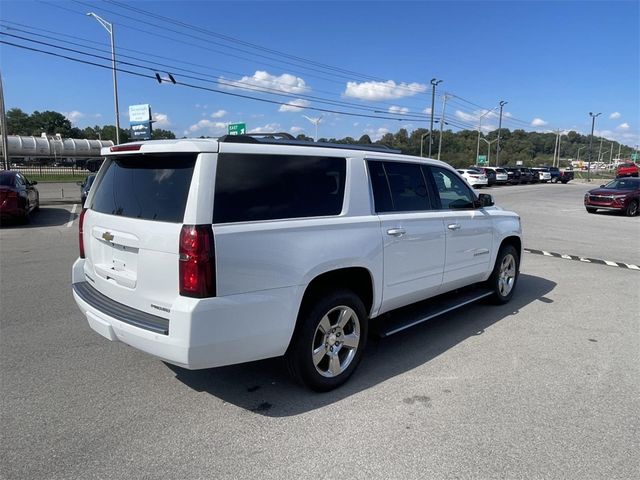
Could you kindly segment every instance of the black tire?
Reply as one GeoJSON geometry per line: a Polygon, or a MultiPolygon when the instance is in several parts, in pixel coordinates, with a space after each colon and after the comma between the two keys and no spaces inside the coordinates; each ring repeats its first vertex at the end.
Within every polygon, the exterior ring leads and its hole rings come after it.
{"type": "Polygon", "coordinates": [[[554,178],[551,179],[551,183],[555,183],[554,184],[558,182],[558,179],[554,177],[554,178]]]}
{"type": "Polygon", "coordinates": [[[493,271],[486,283],[487,287],[491,289],[493,293],[489,299],[490,302],[496,304],[505,304],[510,301],[514,293],[519,276],[519,253],[513,245],[508,244],[502,246],[498,253],[493,271]],[[508,284],[504,281],[510,278],[508,284]]]}
{"type": "Polygon", "coordinates": [[[638,213],[638,201],[636,200],[632,200],[627,206],[624,212],[626,216],[632,217],[637,215],[638,213]]]}
{"type": "Polygon", "coordinates": [[[595,208],[586,207],[586,211],[591,214],[595,214],[597,209],[595,208]]]}
{"type": "Polygon", "coordinates": [[[322,392],[334,389],[346,382],[358,366],[367,343],[368,320],[364,305],[359,297],[349,290],[341,289],[319,295],[300,311],[297,325],[289,347],[285,355],[285,362],[291,377],[311,389],[322,392]],[[353,348],[340,341],[348,338],[350,342],[358,341],[353,348]],[[338,320],[344,312],[346,323],[340,328],[338,320]],[[328,321],[331,327],[328,331],[321,326],[328,321]],[[339,373],[335,374],[331,371],[336,362],[339,373]]]}

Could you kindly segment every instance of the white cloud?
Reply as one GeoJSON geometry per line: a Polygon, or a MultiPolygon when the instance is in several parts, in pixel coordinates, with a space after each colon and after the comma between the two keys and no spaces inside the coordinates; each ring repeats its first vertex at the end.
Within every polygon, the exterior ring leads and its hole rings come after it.
{"type": "Polygon", "coordinates": [[[621,116],[620,112],[616,112],[618,111],[614,112],[609,115],[609,119],[617,119],[621,117],[621,116]]]}
{"type": "Polygon", "coordinates": [[[291,101],[284,105],[281,105],[278,111],[281,112],[297,112],[302,110],[310,104],[307,100],[299,99],[295,99],[291,101]]]}
{"type": "Polygon", "coordinates": [[[75,124],[78,120],[83,118],[86,117],[86,114],[76,110],[69,112],[63,112],[63,115],[73,124],[75,124]]]}
{"type": "Polygon", "coordinates": [[[305,131],[305,129],[301,127],[297,126],[292,126],[289,131],[290,131],[291,134],[296,135],[305,131]]]}
{"type": "Polygon", "coordinates": [[[479,116],[478,114],[471,114],[460,110],[456,110],[455,113],[456,118],[457,118],[464,121],[470,122],[474,122],[478,120],[479,116]]]}
{"type": "Polygon", "coordinates": [[[405,114],[409,112],[409,108],[405,107],[396,106],[392,106],[388,108],[389,113],[401,114],[405,114]]]}
{"type": "Polygon", "coordinates": [[[543,120],[544,119],[538,118],[537,117],[533,119],[531,123],[531,126],[535,127],[539,127],[544,126],[548,124],[549,123],[543,120]]]}
{"type": "Polygon", "coordinates": [[[425,84],[413,83],[408,84],[403,82],[398,84],[393,80],[389,80],[385,82],[365,82],[361,83],[353,82],[348,82],[343,96],[371,101],[387,100],[396,99],[413,96],[419,93],[426,91],[427,87],[425,84]]]}
{"type": "Polygon", "coordinates": [[[171,126],[171,123],[169,119],[167,114],[159,113],[159,112],[152,115],[154,121],[155,121],[153,125],[154,127],[163,128],[171,126]]]}
{"type": "Polygon", "coordinates": [[[188,133],[195,134],[193,133],[207,134],[212,136],[221,135],[225,134],[227,130],[227,124],[224,122],[215,122],[207,119],[203,119],[194,124],[189,127],[185,134],[188,133]]]}
{"type": "Polygon", "coordinates": [[[269,133],[280,132],[281,130],[281,125],[277,123],[270,123],[263,126],[254,128],[248,131],[250,132],[247,133],[269,133]]]}
{"type": "Polygon", "coordinates": [[[354,122],[356,123],[353,123],[354,128],[355,127],[359,126],[360,123],[358,122],[354,122]]]}
{"type": "Polygon", "coordinates": [[[630,129],[630,125],[626,122],[621,124],[617,127],[617,129],[622,130],[628,130],[630,129]]]}
{"type": "Polygon", "coordinates": [[[221,118],[225,116],[228,112],[222,109],[220,109],[210,115],[212,119],[213,118],[221,118]]]}
{"type": "Polygon", "coordinates": [[[220,77],[220,81],[224,87],[228,89],[259,90],[266,91],[272,89],[280,90],[289,93],[299,94],[310,90],[303,79],[287,73],[277,76],[272,75],[265,71],[258,70],[253,76],[245,76],[238,80],[231,80],[220,77]]]}
{"type": "Polygon", "coordinates": [[[370,128],[365,129],[363,133],[369,135],[369,136],[373,142],[380,140],[386,133],[389,133],[389,129],[382,127],[376,129],[370,128]]]}
{"type": "Polygon", "coordinates": [[[431,113],[431,107],[427,107],[421,112],[428,115],[432,114],[431,113]]]}

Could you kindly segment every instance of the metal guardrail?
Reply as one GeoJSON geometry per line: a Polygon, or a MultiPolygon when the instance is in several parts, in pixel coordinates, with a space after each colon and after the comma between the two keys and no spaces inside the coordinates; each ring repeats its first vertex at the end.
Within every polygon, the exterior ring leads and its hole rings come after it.
{"type": "Polygon", "coordinates": [[[17,171],[25,175],[29,179],[32,177],[44,178],[54,180],[60,178],[72,176],[81,179],[87,176],[90,172],[86,168],[66,167],[40,166],[12,166],[11,171],[17,171]]]}

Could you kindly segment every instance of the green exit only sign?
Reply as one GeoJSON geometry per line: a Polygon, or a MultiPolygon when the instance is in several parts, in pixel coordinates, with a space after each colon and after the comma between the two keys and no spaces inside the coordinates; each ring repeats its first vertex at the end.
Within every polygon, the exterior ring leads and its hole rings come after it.
{"type": "Polygon", "coordinates": [[[231,135],[242,135],[246,133],[246,124],[244,123],[232,123],[228,125],[228,134],[231,135]]]}
{"type": "Polygon", "coordinates": [[[487,164],[487,156],[483,155],[478,155],[478,159],[477,161],[478,165],[483,165],[487,164]]]}

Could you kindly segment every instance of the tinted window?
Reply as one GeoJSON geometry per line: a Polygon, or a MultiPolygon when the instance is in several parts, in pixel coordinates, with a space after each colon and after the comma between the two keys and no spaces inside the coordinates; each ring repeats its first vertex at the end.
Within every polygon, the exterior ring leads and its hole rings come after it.
{"type": "Polygon", "coordinates": [[[475,196],[463,180],[452,172],[448,170],[437,167],[430,167],[440,200],[443,209],[457,209],[474,208],[474,204],[475,196]]]}
{"type": "Polygon", "coordinates": [[[345,183],[346,163],[345,158],[280,155],[219,154],[216,177],[213,222],[220,223],[335,215],[341,214],[342,209],[345,183]]]}
{"type": "Polygon", "coordinates": [[[393,162],[385,162],[384,165],[391,193],[394,209],[394,211],[418,211],[430,209],[430,206],[428,194],[420,164],[393,162]]]}
{"type": "Polygon", "coordinates": [[[0,186],[14,186],[14,176],[11,174],[4,174],[0,175],[0,186]]]}
{"type": "Polygon", "coordinates": [[[100,181],[94,186],[95,192],[90,208],[101,213],[150,220],[181,223],[183,220],[186,203],[197,154],[157,154],[155,155],[139,155],[113,158],[100,181]]]}
{"type": "Polygon", "coordinates": [[[375,211],[379,213],[389,212],[394,210],[389,187],[383,164],[382,162],[369,161],[368,164],[374,198],[374,203],[375,211]]]}

